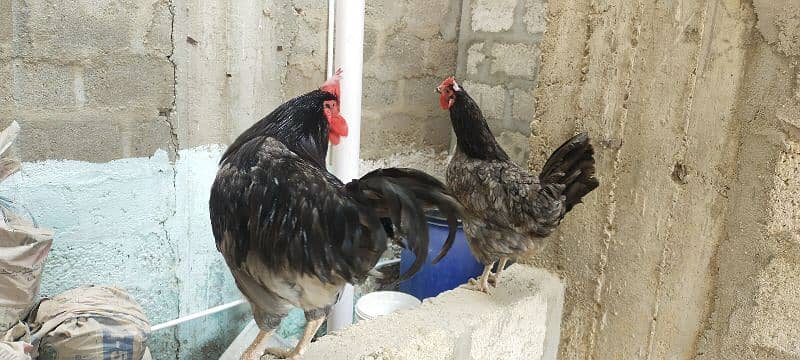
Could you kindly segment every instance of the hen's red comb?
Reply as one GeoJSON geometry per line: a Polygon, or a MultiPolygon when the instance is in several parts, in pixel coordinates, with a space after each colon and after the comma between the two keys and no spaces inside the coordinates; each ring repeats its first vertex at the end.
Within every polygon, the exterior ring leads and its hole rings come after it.
{"type": "Polygon", "coordinates": [[[454,76],[450,76],[444,80],[443,81],[440,85],[440,87],[445,87],[454,85],[456,82],[454,76]]]}
{"type": "Polygon", "coordinates": [[[323,84],[321,85],[320,90],[328,92],[335,95],[338,98],[340,95],[340,81],[342,77],[343,70],[339,67],[334,74],[323,84]]]}

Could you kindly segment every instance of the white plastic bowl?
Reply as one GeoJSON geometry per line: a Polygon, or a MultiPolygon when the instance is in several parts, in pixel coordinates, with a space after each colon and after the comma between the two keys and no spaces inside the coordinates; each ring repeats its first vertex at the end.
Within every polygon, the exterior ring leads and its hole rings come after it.
{"type": "Polygon", "coordinates": [[[419,306],[422,302],[415,297],[406,293],[391,291],[376,291],[363,296],[357,302],[355,308],[356,317],[358,321],[373,319],[380,316],[389,314],[398,310],[410,309],[419,306]]]}

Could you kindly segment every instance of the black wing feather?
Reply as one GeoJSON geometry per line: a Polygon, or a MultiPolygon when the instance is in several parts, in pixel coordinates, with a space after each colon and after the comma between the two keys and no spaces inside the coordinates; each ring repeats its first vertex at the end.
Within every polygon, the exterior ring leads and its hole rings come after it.
{"type": "MultiPolygon", "coordinates": [[[[402,277],[413,275],[426,262],[428,247],[428,234],[424,210],[435,206],[455,224],[461,213],[461,206],[446,190],[441,182],[420,171],[409,169],[383,169],[369,174],[344,186],[339,180],[312,161],[308,162],[274,138],[255,138],[239,146],[239,151],[229,153],[220,170],[212,189],[210,204],[211,218],[218,249],[222,252],[230,266],[240,267],[250,253],[257,253],[267,268],[273,271],[293,271],[316,276],[327,283],[337,277],[353,283],[363,280],[385,250],[391,229],[396,228],[405,244],[416,256],[415,264],[402,277]]],[[[438,258],[446,254],[447,244],[438,258]]]]}
{"type": "Polygon", "coordinates": [[[348,281],[355,281],[369,271],[386,247],[386,236],[379,220],[365,221],[359,214],[361,206],[342,190],[343,184],[325,171],[303,160],[274,139],[254,140],[262,146],[256,153],[247,154],[258,159],[252,167],[242,168],[236,165],[246,163],[237,152],[231,154],[220,170],[213,186],[210,202],[212,225],[218,246],[230,264],[239,267],[250,251],[259,254],[267,267],[274,271],[294,270],[300,273],[311,274],[329,282],[334,274],[348,281]],[[223,246],[225,241],[230,241],[236,246],[223,246]],[[243,217],[241,209],[249,209],[243,217]]]}

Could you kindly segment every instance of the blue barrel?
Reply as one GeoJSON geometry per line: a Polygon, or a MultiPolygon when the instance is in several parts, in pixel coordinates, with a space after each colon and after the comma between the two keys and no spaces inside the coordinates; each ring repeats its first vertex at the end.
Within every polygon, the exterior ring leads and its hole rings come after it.
{"type": "MultiPolygon", "coordinates": [[[[439,253],[448,235],[448,228],[446,220],[435,216],[428,216],[429,239],[428,256],[426,263],[414,276],[400,283],[400,291],[410,294],[421,300],[438,295],[442,292],[453,289],[465,283],[471,278],[476,277],[482,273],[483,266],[470,252],[460,221],[454,243],[447,255],[434,265],[430,263],[439,253]]],[[[413,253],[403,248],[401,256],[400,269],[401,274],[407,271],[415,261],[415,257],[413,253]]]]}

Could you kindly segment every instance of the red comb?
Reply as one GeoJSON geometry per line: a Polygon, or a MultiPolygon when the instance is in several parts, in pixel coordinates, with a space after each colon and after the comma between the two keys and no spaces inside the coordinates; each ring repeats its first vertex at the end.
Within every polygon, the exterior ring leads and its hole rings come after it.
{"type": "Polygon", "coordinates": [[[442,81],[440,87],[445,87],[454,85],[456,83],[455,80],[454,76],[451,76],[442,81]]]}
{"type": "Polygon", "coordinates": [[[340,67],[325,83],[321,85],[320,90],[328,92],[335,95],[338,98],[340,95],[340,81],[342,77],[342,71],[340,67]]]}

